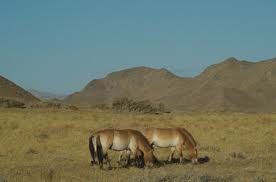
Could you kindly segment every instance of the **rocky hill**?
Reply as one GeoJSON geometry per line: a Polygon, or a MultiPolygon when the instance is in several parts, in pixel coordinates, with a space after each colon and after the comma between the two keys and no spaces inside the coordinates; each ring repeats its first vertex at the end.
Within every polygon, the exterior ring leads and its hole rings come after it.
{"type": "Polygon", "coordinates": [[[154,103],[162,103],[168,108],[175,110],[184,110],[229,111],[252,112],[271,112],[276,111],[276,59],[272,59],[263,61],[255,62],[241,61],[234,58],[229,58],[218,64],[212,65],[205,69],[202,73],[195,77],[191,78],[179,77],[164,69],[156,69],[144,67],[138,67],[111,73],[104,78],[91,81],[82,91],[73,94],[65,98],[64,102],[76,105],[110,105],[115,99],[125,97],[138,101],[143,100],[149,100],[154,103]]]}
{"type": "Polygon", "coordinates": [[[1,76],[0,77],[0,98],[2,99],[6,99],[19,101],[25,103],[30,103],[40,101],[30,93],[22,88],[11,81],[1,76]]]}

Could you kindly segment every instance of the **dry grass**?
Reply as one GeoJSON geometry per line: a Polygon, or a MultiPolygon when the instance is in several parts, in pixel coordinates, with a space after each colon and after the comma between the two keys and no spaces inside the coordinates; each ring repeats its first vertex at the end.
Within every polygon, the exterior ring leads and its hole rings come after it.
{"type": "MultiPolygon", "coordinates": [[[[127,113],[114,113],[110,111],[94,110],[82,110],[78,111],[37,109],[1,109],[0,114],[0,181],[98,181],[179,181],[200,181],[204,182],[211,181],[276,181],[276,114],[243,114],[235,113],[229,114],[207,113],[193,113],[189,114],[177,113],[158,115],[150,115],[127,113]],[[101,170],[96,167],[90,167],[90,158],[88,148],[88,136],[93,131],[104,128],[137,128],[150,126],[167,127],[180,126],[188,129],[199,143],[199,153],[200,157],[208,156],[211,160],[207,163],[196,165],[188,164],[169,164],[158,168],[146,169],[139,169],[134,167],[126,168],[115,168],[111,170],[101,170]]],[[[158,149],[154,152],[160,160],[165,160],[168,155],[169,149],[158,149]]],[[[117,166],[116,161],[118,156],[117,152],[110,152],[113,166],[117,166]]]]}

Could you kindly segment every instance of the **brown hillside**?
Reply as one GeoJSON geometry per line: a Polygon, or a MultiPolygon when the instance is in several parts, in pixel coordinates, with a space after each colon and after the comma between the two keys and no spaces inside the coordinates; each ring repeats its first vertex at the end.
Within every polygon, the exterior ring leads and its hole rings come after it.
{"type": "Polygon", "coordinates": [[[170,109],[183,110],[201,110],[222,111],[267,112],[276,111],[276,59],[267,60],[254,63],[246,61],[240,61],[234,58],[229,58],[218,64],[210,66],[199,75],[193,78],[185,78],[176,76],[165,69],[155,69],[144,67],[133,68],[112,73],[101,79],[91,81],[82,91],[71,95],[66,98],[65,102],[78,105],[103,105],[101,104],[111,105],[114,99],[123,97],[127,97],[134,100],[149,100],[154,103],[162,103],[170,109]]]}
{"type": "Polygon", "coordinates": [[[134,100],[149,100],[157,102],[161,100],[167,93],[176,89],[175,85],[180,85],[185,84],[187,80],[176,76],[164,69],[155,69],[144,67],[138,67],[129,69],[108,74],[105,78],[91,81],[81,92],[74,93],[74,94],[66,98],[65,101],[72,104],[91,105],[97,105],[106,104],[110,105],[114,99],[125,97],[130,98],[134,100]]]}
{"type": "Polygon", "coordinates": [[[28,103],[40,101],[38,99],[28,92],[14,83],[7,79],[1,76],[0,77],[0,98],[8,99],[12,100],[16,100],[24,103],[28,103]]]}

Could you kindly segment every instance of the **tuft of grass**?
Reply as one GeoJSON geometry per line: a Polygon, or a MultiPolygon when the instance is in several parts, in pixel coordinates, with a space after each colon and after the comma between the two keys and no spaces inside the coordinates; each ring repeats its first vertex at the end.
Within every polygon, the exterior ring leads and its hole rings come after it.
{"type": "Polygon", "coordinates": [[[232,158],[242,160],[242,159],[246,159],[246,154],[243,152],[232,152],[228,155],[232,158]]]}
{"type": "Polygon", "coordinates": [[[36,150],[32,148],[31,148],[27,150],[26,153],[27,154],[36,154],[40,153],[36,150]]]}

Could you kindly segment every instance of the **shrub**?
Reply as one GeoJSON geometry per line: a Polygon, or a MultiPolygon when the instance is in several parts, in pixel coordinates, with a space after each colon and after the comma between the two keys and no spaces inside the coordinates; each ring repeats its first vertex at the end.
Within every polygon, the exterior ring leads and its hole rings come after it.
{"type": "Polygon", "coordinates": [[[78,111],[80,109],[78,107],[73,105],[69,105],[67,108],[67,109],[75,111],[78,111]]]}
{"type": "Polygon", "coordinates": [[[119,111],[136,112],[148,113],[152,113],[156,114],[161,112],[165,112],[165,108],[164,104],[161,103],[156,106],[151,103],[151,102],[147,100],[141,101],[135,101],[125,97],[123,98],[115,99],[112,104],[112,109],[119,111]]]}
{"type": "Polygon", "coordinates": [[[57,102],[47,101],[42,101],[44,102],[40,102],[32,104],[28,107],[33,108],[53,108],[60,109],[62,108],[62,104],[57,102]]]}
{"type": "Polygon", "coordinates": [[[25,108],[25,104],[22,102],[10,99],[2,98],[0,98],[0,107],[5,108],[25,108]]]}

